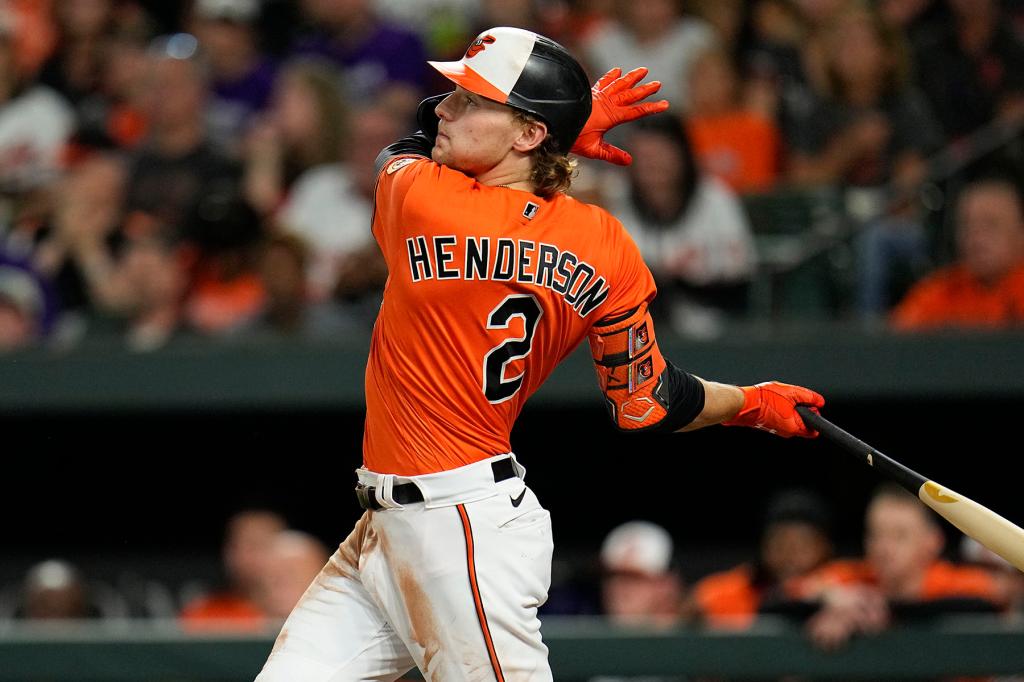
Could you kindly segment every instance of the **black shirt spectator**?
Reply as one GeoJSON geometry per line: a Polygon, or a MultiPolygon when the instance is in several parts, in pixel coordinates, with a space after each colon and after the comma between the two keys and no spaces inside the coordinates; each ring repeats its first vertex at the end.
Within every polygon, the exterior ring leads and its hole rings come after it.
{"type": "Polygon", "coordinates": [[[923,45],[917,55],[918,81],[928,97],[947,134],[954,136],[964,135],[1002,115],[1011,115],[1020,109],[1024,100],[1024,46],[1000,12],[994,0],[973,0],[969,3],[959,2],[951,3],[954,13],[954,24],[923,45]],[[958,5],[969,5],[960,10],[958,5]]]}

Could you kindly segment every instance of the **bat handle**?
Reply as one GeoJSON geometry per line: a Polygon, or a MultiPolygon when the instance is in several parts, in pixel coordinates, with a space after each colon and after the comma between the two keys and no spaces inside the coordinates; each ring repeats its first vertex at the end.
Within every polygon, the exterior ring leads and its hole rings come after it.
{"type": "Polygon", "coordinates": [[[808,405],[797,405],[796,410],[803,420],[805,424],[839,445],[848,452],[862,461],[890,476],[907,489],[916,495],[927,479],[884,454],[880,451],[857,438],[814,411],[808,405]]]}
{"type": "Polygon", "coordinates": [[[796,406],[796,410],[806,425],[824,435],[854,453],[859,453],[863,456],[879,454],[874,448],[837,426],[813,410],[810,406],[801,404],[796,406]]]}
{"type": "Polygon", "coordinates": [[[797,413],[807,426],[831,438],[839,437],[845,445],[859,447],[863,446],[869,451],[871,446],[864,442],[830,422],[813,410],[806,404],[798,404],[797,409],[797,413]],[[842,433],[845,437],[839,436],[842,433]]]}

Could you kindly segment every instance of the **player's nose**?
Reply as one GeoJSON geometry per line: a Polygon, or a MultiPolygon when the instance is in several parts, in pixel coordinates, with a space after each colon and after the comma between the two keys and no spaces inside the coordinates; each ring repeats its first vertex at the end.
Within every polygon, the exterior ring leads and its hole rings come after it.
{"type": "Polygon", "coordinates": [[[435,113],[439,119],[451,120],[452,114],[452,99],[456,93],[451,93],[435,106],[435,113]]]}

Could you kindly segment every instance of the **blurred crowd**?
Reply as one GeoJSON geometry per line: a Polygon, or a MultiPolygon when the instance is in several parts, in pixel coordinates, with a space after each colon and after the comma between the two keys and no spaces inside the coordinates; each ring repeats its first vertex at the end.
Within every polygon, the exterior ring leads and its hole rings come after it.
{"type": "Polygon", "coordinates": [[[969,613],[994,614],[1018,621],[1024,613],[1024,575],[1002,559],[974,541],[959,535],[952,547],[947,547],[947,535],[938,517],[915,497],[894,484],[885,484],[875,492],[865,510],[863,548],[859,556],[837,557],[827,503],[813,491],[803,489],[781,490],[769,502],[762,518],[759,548],[746,562],[687,581],[688,567],[680,564],[671,533],[660,526],[645,520],[630,521],[610,531],[600,551],[602,611],[614,622],[628,627],[667,628],[688,626],[737,631],[751,627],[760,616],[772,616],[799,622],[815,645],[829,651],[845,646],[852,637],[868,636],[899,624],[924,623],[943,615],[969,613]]]}
{"type": "MultiPolygon", "coordinates": [[[[705,568],[697,569],[683,559],[669,530],[646,519],[631,520],[610,530],[593,559],[579,557],[570,571],[556,570],[543,615],[602,615],[617,626],[651,631],[689,628],[735,632],[753,627],[764,616],[787,620],[802,628],[814,645],[826,651],[841,648],[854,638],[871,636],[897,625],[926,624],[949,614],[985,614],[1017,623],[1024,617],[1024,574],[974,541],[953,532],[922,502],[894,484],[882,484],[871,497],[864,513],[861,549],[842,556],[837,549],[830,506],[816,491],[804,488],[776,490],[759,517],[759,542],[741,562],[728,566],[722,556],[701,557],[705,568]]],[[[317,538],[290,527],[275,511],[254,508],[239,511],[226,520],[219,581],[186,580],[175,586],[164,583],[164,591],[129,589],[87,576],[66,560],[50,559],[31,567],[21,582],[0,591],[0,618],[33,621],[137,617],[175,618],[185,632],[274,633],[327,562],[331,551],[317,538]]]]}
{"type": "Polygon", "coordinates": [[[119,569],[120,576],[89,576],[72,563],[56,557],[31,566],[21,583],[0,591],[0,620],[11,619],[34,621],[106,618],[177,618],[183,629],[192,632],[219,630],[257,633],[276,625],[287,616],[326,562],[330,553],[325,545],[312,535],[289,527],[281,515],[271,510],[254,508],[236,512],[226,523],[221,555],[221,567],[216,576],[186,575],[172,581],[164,576],[138,576],[119,569]]]}
{"type": "MultiPolygon", "coordinates": [[[[1024,211],[1020,133],[1024,117],[1024,3],[1007,0],[301,0],[0,0],[0,351],[43,345],[60,350],[111,337],[135,351],[157,348],[174,339],[327,338],[368,333],[387,272],[369,232],[375,157],[381,148],[412,130],[419,99],[448,89],[425,58],[456,59],[481,28],[507,24],[534,29],[561,41],[582,58],[593,80],[612,67],[648,67],[672,106],[670,113],[616,130],[616,141],[631,151],[636,162],[626,170],[582,163],[572,194],[610,209],[633,234],[659,283],[662,320],[679,334],[708,335],[731,317],[750,315],[751,286],[764,264],[760,225],[748,209],[753,197],[795,200],[826,187],[837,190],[844,229],[834,245],[851,264],[846,297],[829,312],[889,322],[900,331],[942,326],[1005,327],[1024,320],[1024,211]]],[[[807,242],[814,225],[801,225],[796,240],[807,242]]]]}

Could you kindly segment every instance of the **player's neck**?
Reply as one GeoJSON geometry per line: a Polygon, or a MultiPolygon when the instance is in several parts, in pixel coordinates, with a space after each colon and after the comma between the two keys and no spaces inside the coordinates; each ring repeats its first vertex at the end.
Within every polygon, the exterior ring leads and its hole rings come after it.
{"type": "Polygon", "coordinates": [[[505,187],[529,192],[533,192],[535,188],[531,180],[532,170],[532,160],[528,157],[520,157],[518,158],[507,158],[489,170],[479,174],[475,178],[479,183],[489,186],[505,187]]]}

